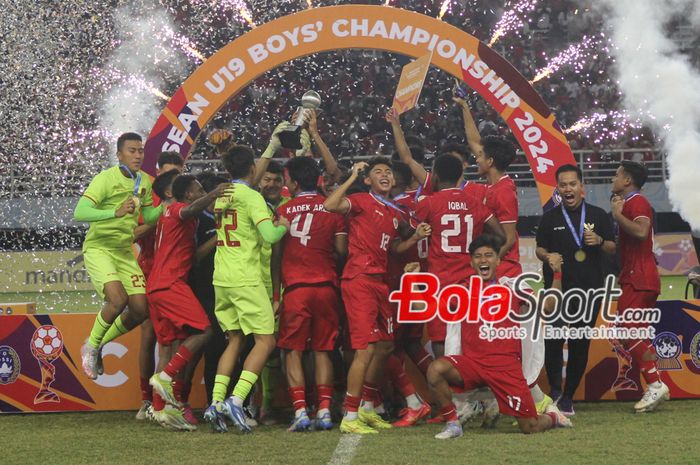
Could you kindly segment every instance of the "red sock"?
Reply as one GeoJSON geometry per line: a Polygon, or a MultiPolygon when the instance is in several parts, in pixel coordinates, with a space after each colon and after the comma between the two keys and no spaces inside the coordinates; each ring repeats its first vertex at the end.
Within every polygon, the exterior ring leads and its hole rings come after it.
{"type": "Polygon", "coordinates": [[[187,403],[188,403],[191,390],[192,386],[191,382],[185,381],[183,381],[182,394],[182,402],[187,403]]]}
{"type": "Polygon", "coordinates": [[[375,407],[381,403],[381,397],[379,391],[379,386],[373,383],[365,383],[363,386],[362,395],[361,399],[367,402],[374,402],[375,407]]]}
{"type": "Polygon", "coordinates": [[[183,394],[182,396],[183,388],[183,381],[179,379],[174,379],[172,385],[175,398],[178,402],[183,403],[183,394]]]}
{"type": "Polygon", "coordinates": [[[551,421],[552,421],[551,428],[555,428],[558,424],[558,420],[557,415],[555,412],[549,412],[545,413],[545,415],[550,417],[551,421]]]}
{"type": "Polygon", "coordinates": [[[165,403],[164,399],[162,399],[158,393],[153,393],[153,399],[152,404],[154,411],[161,411],[165,407],[165,403]]]}
{"type": "Polygon", "coordinates": [[[353,396],[348,393],[346,393],[344,404],[344,410],[347,412],[357,412],[361,401],[361,397],[353,396]]]}
{"type": "Polygon", "coordinates": [[[385,368],[390,381],[399,391],[404,398],[416,393],[416,389],[410,379],[407,375],[402,361],[395,355],[393,354],[389,356],[386,362],[385,368]]]}
{"type": "Polygon", "coordinates": [[[456,411],[456,408],[454,404],[450,402],[449,404],[445,406],[440,408],[440,412],[443,418],[448,422],[453,421],[457,421],[458,419],[456,411]]]}
{"type": "Polygon", "coordinates": [[[303,408],[306,408],[306,397],[305,390],[304,386],[296,386],[294,387],[289,387],[288,392],[293,405],[294,410],[296,411],[303,408]]]}
{"type": "Polygon", "coordinates": [[[173,356],[164,369],[163,372],[170,376],[171,378],[175,378],[177,374],[181,372],[185,367],[192,357],[192,353],[188,350],[186,346],[181,345],[176,354],[173,356]]]}
{"type": "Polygon", "coordinates": [[[413,361],[424,376],[427,377],[427,373],[429,365],[434,361],[433,357],[421,346],[419,350],[413,355],[412,359],[413,361]]]}
{"type": "Polygon", "coordinates": [[[318,410],[323,409],[330,409],[332,400],[333,389],[334,388],[330,385],[321,384],[316,386],[317,393],[318,397],[318,410]]]}
{"type": "Polygon", "coordinates": [[[648,352],[653,355],[655,355],[655,351],[653,345],[647,340],[638,340],[636,341],[631,341],[629,347],[629,351],[633,359],[638,365],[640,369],[640,372],[643,376],[647,384],[650,384],[661,380],[656,364],[655,360],[644,360],[644,354],[648,352]]]}
{"type": "Polygon", "coordinates": [[[142,396],[142,401],[153,401],[153,391],[151,387],[147,378],[140,377],[140,388],[142,396]]]}

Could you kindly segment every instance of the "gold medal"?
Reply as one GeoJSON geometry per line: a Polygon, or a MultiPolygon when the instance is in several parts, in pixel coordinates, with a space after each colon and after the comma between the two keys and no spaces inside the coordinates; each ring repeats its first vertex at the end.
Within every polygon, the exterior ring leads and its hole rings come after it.
{"type": "Polygon", "coordinates": [[[135,206],[135,209],[138,209],[140,206],[140,199],[139,197],[134,195],[132,198],[135,206]]]}
{"type": "Polygon", "coordinates": [[[585,251],[581,250],[577,250],[574,255],[574,257],[577,262],[581,262],[585,261],[586,257],[586,255],[585,251]]]}

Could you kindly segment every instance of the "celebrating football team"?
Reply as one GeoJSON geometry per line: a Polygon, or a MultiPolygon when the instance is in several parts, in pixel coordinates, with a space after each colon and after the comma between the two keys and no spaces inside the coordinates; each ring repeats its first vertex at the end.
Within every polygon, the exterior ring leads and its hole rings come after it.
{"type": "MultiPolygon", "coordinates": [[[[535,433],[558,427],[572,427],[573,395],[586,366],[588,343],[569,342],[567,385],[562,393],[562,343],[531,337],[533,324],[510,319],[449,322],[437,317],[425,323],[399,321],[392,293],[400,288],[404,273],[427,272],[438,279],[440,289],[468,288],[475,282],[512,289],[522,270],[519,251],[517,190],[507,171],[516,156],[515,147],[504,137],[480,134],[465,99],[453,98],[462,110],[468,146],[447,144],[426,170],[423,148],[403,135],[399,115],[392,109],[386,117],[395,138],[395,155],[358,162],[346,173],[339,167],[318,131],[316,110],[304,110],[304,129],[298,135],[299,147],[283,166],[272,157],[284,155],[281,135],[292,127],[284,121],[274,129],[267,149],[258,158],[250,147],[236,144],[232,132],[216,129],[209,139],[226,173],[182,174],[183,160],[176,152],[161,153],[153,181],[141,169],[145,151],[140,135],[125,132],[117,141],[118,165],[99,173],[86,189],[75,210],[74,219],[91,223],[83,248],[87,270],[104,303],[81,351],[83,373],[93,380],[103,373],[102,347],[140,325],[142,329],[141,372],[142,407],[136,417],[174,430],[193,431],[202,419],[216,432],[253,432],[258,423],[273,424],[290,408],[288,432],[332,429],[336,424],[343,433],[375,434],[384,429],[413,426],[423,422],[444,424],[436,439],[460,438],[464,422],[478,417],[484,427],[493,427],[501,414],[513,417],[522,433],[535,433]],[[199,420],[188,402],[195,368],[202,357],[208,405],[199,420]],[[548,396],[536,383],[546,360],[550,389],[548,396]],[[480,179],[465,179],[464,170],[474,163],[480,179]],[[485,331],[511,335],[493,341],[483,337],[485,331]],[[158,364],[154,363],[155,339],[158,343],[158,364]],[[520,328],[528,334],[523,339],[515,336],[520,328]],[[138,240],[139,258],[133,253],[138,240]]],[[[610,218],[599,208],[583,202],[582,173],[572,165],[559,166],[556,176],[562,203],[544,216],[537,239],[537,256],[542,260],[546,286],[560,290],[602,283],[601,260],[619,251],[621,263],[619,309],[655,306],[660,284],[652,252],[652,211],[641,191],[647,177],[643,164],[623,161],[612,181],[612,218],[620,232],[616,243],[610,218]],[[581,279],[597,270],[595,282],[581,279]]],[[[669,397],[669,389],[660,379],[653,347],[647,339],[613,341],[622,371],[637,363],[648,388],[634,409],[649,412],[669,397]]],[[[514,298],[509,303],[510,314],[525,313],[526,303],[514,298]]],[[[543,310],[554,311],[551,298],[543,310]]]]}

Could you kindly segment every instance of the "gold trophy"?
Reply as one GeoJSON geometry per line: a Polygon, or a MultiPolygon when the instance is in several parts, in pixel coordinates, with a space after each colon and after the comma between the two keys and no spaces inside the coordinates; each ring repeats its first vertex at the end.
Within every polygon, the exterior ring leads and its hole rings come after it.
{"type": "Polygon", "coordinates": [[[39,362],[42,379],[40,390],[35,397],[34,404],[50,402],[60,402],[58,395],[49,388],[55,378],[55,370],[54,361],[61,355],[63,348],[63,342],[62,335],[56,326],[49,325],[43,325],[36,329],[31,339],[31,348],[32,354],[39,362]]]}

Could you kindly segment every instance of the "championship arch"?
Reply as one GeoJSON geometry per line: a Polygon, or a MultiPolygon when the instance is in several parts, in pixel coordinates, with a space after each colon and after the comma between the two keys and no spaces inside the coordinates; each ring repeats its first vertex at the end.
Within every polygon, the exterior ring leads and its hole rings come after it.
{"type": "Polygon", "coordinates": [[[543,207],[551,206],[552,195],[556,185],[555,172],[560,165],[575,162],[572,152],[550,109],[526,79],[504,58],[470,34],[433,17],[392,7],[361,5],[344,5],[309,9],[273,20],[240,36],[201,64],[174,94],[157,120],[146,142],[143,169],[153,176],[158,155],[163,151],[177,151],[186,159],[203,129],[227,101],[243,89],[258,76],[291,60],[316,53],[344,49],[373,49],[397,53],[416,58],[432,52],[431,64],[466,83],[488,101],[508,125],[524,151],[534,174],[543,207]]]}

